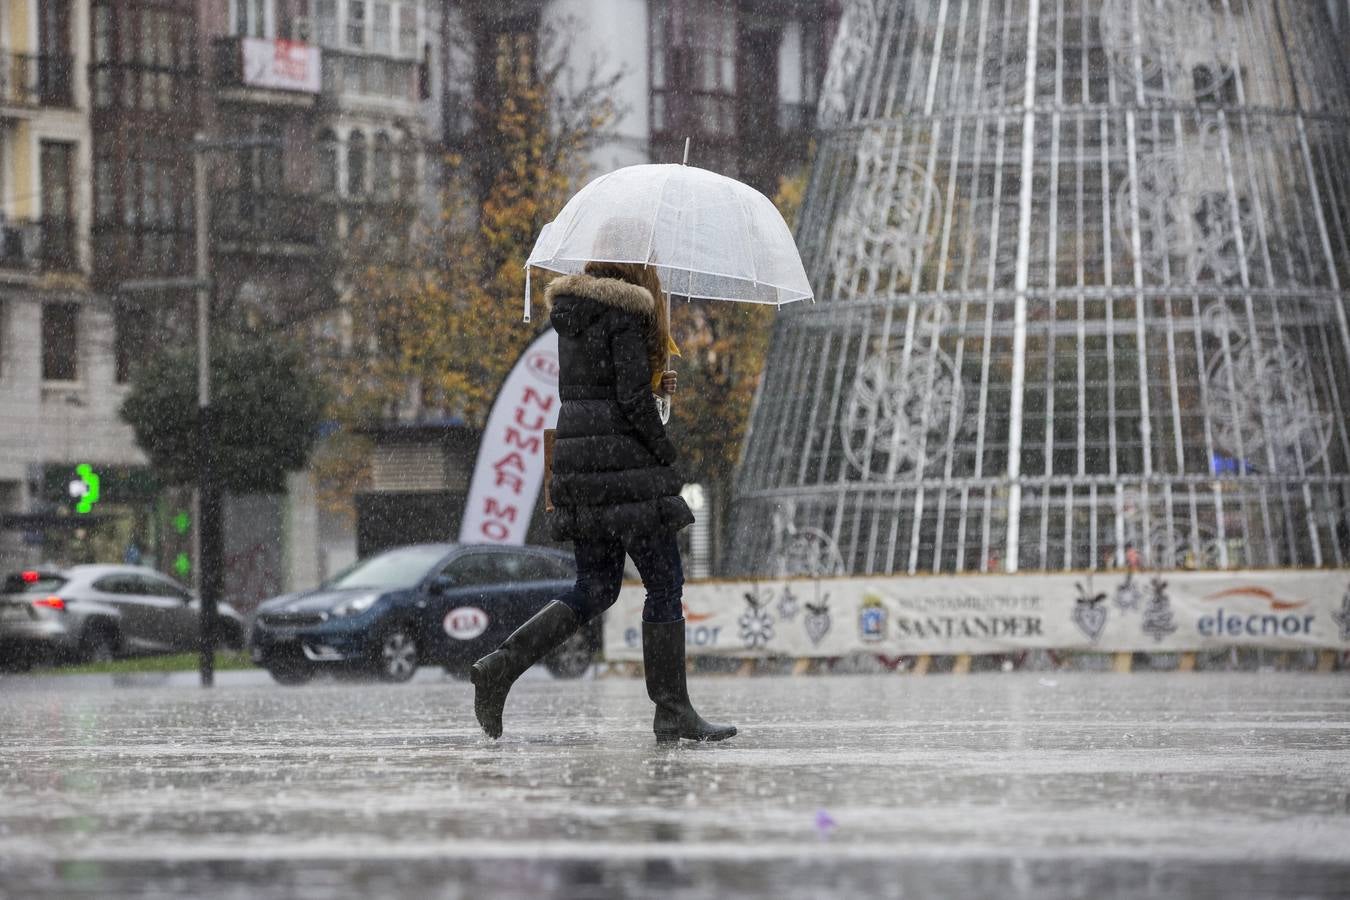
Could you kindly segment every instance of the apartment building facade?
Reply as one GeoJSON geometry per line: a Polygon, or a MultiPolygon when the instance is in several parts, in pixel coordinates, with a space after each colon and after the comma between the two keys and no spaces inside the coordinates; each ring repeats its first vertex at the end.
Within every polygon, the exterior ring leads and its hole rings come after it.
{"type": "Polygon", "coordinates": [[[806,160],[817,95],[841,6],[834,0],[546,0],[513,0],[493,4],[478,0],[444,0],[442,51],[446,86],[442,94],[442,131],[453,144],[471,136],[483,108],[491,109],[495,78],[501,73],[538,64],[534,56],[565,54],[568,84],[579,88],[592,73],[599,82],[617,76],[613,98],[619,115],[605,141],[592,155],[591,168],[596,173],[631,164],[681,161],[686,137],[692,146],[689,162],[741,179],[772,194],[781,175],[794,173],[806,160]]]}
{"type": "Polygon", "coordinates": [[[93,262],[91,95],[87,79],[90,45],[90,5],[88,0],[6,0],[0,4],[0,567],[21,559],[92,552],[93,523],[57,514],[70,499],[66,489],[76,467],[83,462],[108,472],[113,494],[124,493],[123,477],[144,461],[116,414],[125,389],[116,376],[111,307],[90,288],[93,262]]]}

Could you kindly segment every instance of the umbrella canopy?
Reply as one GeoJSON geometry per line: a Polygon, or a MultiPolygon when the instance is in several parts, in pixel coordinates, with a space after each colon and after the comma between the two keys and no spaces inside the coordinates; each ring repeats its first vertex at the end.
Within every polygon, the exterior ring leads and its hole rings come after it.
{"type": "MultiPolygon", "coordinates": [[[[741,182],[701,168],[676,164],[650,164],[622,168],[596,178],[571,198],[554,221],[544,227],[527,261],[527,267],[539,267],[568,275],[580,272],[589,260],[655,265],[668,292],[688,297],[778,305],[812,298],[812,292],[793,238],[781,215],[767,197],[741,182]]],[[[526,276],[525,321],[530,317],[529,280],[526,276]]]]}

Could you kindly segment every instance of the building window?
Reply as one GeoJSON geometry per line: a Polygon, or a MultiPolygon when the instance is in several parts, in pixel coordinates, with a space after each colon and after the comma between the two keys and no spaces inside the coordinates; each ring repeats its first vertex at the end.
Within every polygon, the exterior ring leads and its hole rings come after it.
{"type": "Polygon", "coordinates": [[[353,131],[348,139],[347,168],[347,196],[356,197],[361,196],[365,191],[366,147],[366,140],[360,131],[353,131]]]}
{"type": "Polygon", "coordinates": [[[115,217],[116,199],[112,161],[107,155],[100,155],[94,159],[94,178],[95,224],[103,224],[111,222],[115,217]]]}
{"type": "Polygon", "coordinates": [[[417,20],[418,10],[415,4],[410,2],[405,2],[401,4],[399,16],[399,52],[404,55],[410,56],[416,53],[418,42],[418,29],[417,20]]]}
{"type": "Polygon", "coordinates": [[[338,140],[332,131],[320,131],[316,145],[315,190],[322,194],[338,194],[338,140]]]}
{"type": "Polygon", "coordinates": [[[738,25],[736,8],[708,0],[667,0],[652,5],[650,23],[652,105],[651,122],[653,134],[681,141],[685,136],[704,137],[705,162],[724,165],[725,161],[717,159],[720,150],[707,142],[734,140],[736,133],[736,48],[738,25]]]}
{"type": "Polygon", "coordinates": [[[107,68],[96,68],[93,73],[93,104],[95,108],[106,109],[113,105],[112,71],[107,68]]]}
{"type": "Polygon", "coordinates": [[[43,305],[41,316],[42,376],[44,380],[70,382],[78,379],[78,340],[79,306],[74,303],[48,303],[43,305]]]}
{"type": "Polygon", "coordinates": [[[111,11],[108,6],[100,4],[92,8],[92,39],[93,61],[96,65],[112,61],[111,11]]]}
{"type": "Polygon", "coordinates": [[[267,0],[235,0],[234,5],[235,20],[233,30],[236,35],[260,38],[268,37],[267,26],[267,0]]]}
{"type": "Polygon", "coordinates": [[[535,34],[531,31],[517,31],[496,34],[494,52],[494,69],[498,84],[503,87],[510,83],[527,84],[532,81],[535,43],[535,34]]]}
{"type": "Polygon", "coordinates": [[[399,171],[399,192],[406,197],[413,197],[416,191],[416,179],[418,166],[417,143],[409,138],[405,131],[402,135],[398,145],[399,149],[398,157],[399,171]]]}
{"type": "Polygon", "coordinates": [[[374,0],[372,11],[373,15],[372,28],[372,46],[375,51],[387,53],[392,51],[392,26],[391,22],[393,10],[389,0],[374,0]]]}
{"type": "Polygon", "coordinates": [[[347,9],[347,19],[346,28],[348,44],[355,47],[365,46],[366,12],[366,0],[348,0],[347,9]]]}
{"type": "Polygon", "coordinates": [[[96,108],[105,108],[112,105],[112,83],[110,66],[114,59],[111,9],[107,5],[100,4],[93,7],[91,11],[93,87],[93,103],[96,108]]]}
{"type": "Polygon", "coordinates": [[[325,130],[319,135],[317,143],[317,155],[316,188],[320,193],[330,195],[338,193],[339,175],[338,142],[332,130],[325,130]]]}
{"type": "Polygon", "coordinates": [[[334,46],[338,44],[338,15],[337,0],[315,0],[316,36],[318,43],[322,46],[334,46]]]}
{"type": "Polygon", "coordinates": [[[375,137],[372,159],[372,169],[373,191],[377,197],[386,197],[391,194],[393,183],[393,150],[389,134],[381,133],[375,137]]]}
{"type": "Polygon", "coordinates": [[[92,9],[93,52],[91,62],[91,82],[94,107],[102,109],[118,105],[128,109],[186,112],[195,94],[195,25],[193,17],[172,9],[142,6],[127,0],[114,5],[99,4],[92,9]]]}

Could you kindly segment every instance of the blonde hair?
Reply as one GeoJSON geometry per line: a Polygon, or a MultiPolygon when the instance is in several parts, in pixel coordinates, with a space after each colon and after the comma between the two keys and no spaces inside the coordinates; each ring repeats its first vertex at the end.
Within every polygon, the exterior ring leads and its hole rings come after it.
{"type": "Polygon", "coordinates": [[[669,343],[670,327],[667,305],[664,301],[663,289],[656,267],[639,263],[629,263],[590,261],[584,267],[585,274],[599,278],[614,278],[646,289],[654,299],[654,312],[645,336],[648,360],[653,377],[664,371],[668,361],[667,352],[669,343]]]}

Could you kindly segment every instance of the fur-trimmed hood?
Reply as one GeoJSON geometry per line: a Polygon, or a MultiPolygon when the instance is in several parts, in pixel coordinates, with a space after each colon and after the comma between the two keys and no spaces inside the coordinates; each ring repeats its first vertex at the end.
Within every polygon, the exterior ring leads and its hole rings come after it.
{"type": "Polygon", "coordinates": [[[559,277],[550,282],[545,293],[545,308],[551,314],[555,298],[566,295],[581,297],[623,310],[639,314],[647,318],[655,318],[656,302],[647,289],[616,278],[600,278],[585,274],[574,274],[559,277]]]}
{"type": "Polygon", "coordinates": [[[643,338],[649,365],[655,382],[665,367],[669,337],[662,335],[656,301],[646,288],[617,278],[592,276],[586,273],[561,276],[550,283],[545,291],[545,305],[554,328],[561,335],[577,337],[603,315],[606,307],[636,314],[641,317],[643,338]],[[575,297],[592,303],[571,304],[555,309],[555,301],[563,297],[575,297]]]}

